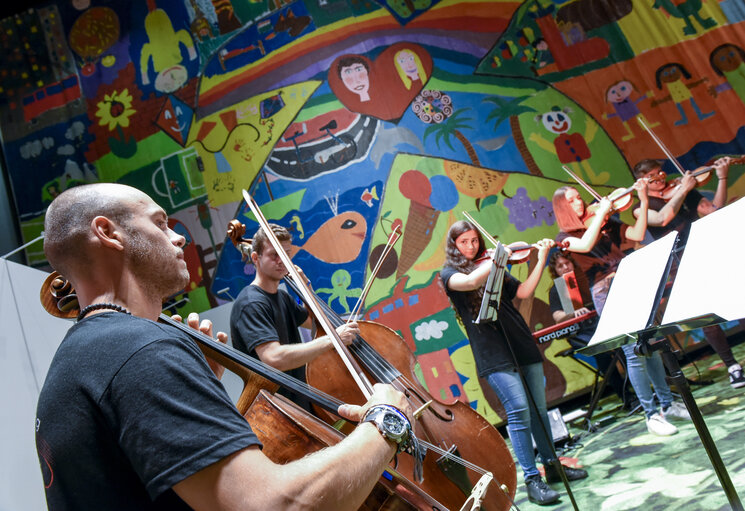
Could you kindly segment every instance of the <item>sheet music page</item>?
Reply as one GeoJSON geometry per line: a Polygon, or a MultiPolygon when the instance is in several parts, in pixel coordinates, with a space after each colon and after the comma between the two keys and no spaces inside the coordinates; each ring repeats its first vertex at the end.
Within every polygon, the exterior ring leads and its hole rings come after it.
{"type": "Polygon", "coordinates": [[[706,314],[713,313],[727,320],[733,320],[745,317],[745,267],[742,262],[745,255],[745,239],[743,225],[745,221],[745,197],[698,220],[692,224],[690,233],[671,292],[662,322],[663,326],[706,314]]]}
{"type": "Polygon", "coordinates": [[[677,235],[676,231],[626,256],[619,265],[595,333],[589,344],[590,346],[628,334],[632,335],[641,330],[645,329],[655,303],[656,294],[663,277],[677,235]]]}

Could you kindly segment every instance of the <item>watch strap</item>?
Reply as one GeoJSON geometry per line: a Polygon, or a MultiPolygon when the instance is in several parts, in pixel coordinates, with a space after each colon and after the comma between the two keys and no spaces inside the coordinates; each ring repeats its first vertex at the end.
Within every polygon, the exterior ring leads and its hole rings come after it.
{"type": "Polygon", "coordinates": [[[394,441],[398,446],[397,451],[399,453],[407,449],[410,444],[413,434],[411,424],[405,414],[395,407],[388,405],[383,404],[370,407],[367,411],[361,422],[371,422],[375,424],[380,433],[387,439],[394,441]],[[401,437],[397,438],[389,434],[382,421],[382,417],[387,414],[395,414],[405,423],[405,432],[401,437]]]}

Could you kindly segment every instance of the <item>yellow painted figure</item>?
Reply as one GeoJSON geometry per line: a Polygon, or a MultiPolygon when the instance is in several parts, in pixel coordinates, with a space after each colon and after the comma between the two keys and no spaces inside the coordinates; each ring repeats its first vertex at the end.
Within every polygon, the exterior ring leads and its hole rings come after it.
{"type": "Polygon", "coordinates": [[[189,33],[183,29],[176,32],[166,12],[161,9],[154,9],[148,13],[145,19],[145,28],[149,42],[143,44],[140,61],[140,66],[143,84],[147,86],[150,82],[148,71],[148,62],[152,59],[153,69],[157,75],[154,86],[158,91],[168,93],[175,91],[185,84],[188,78],[187,69],[181,64],[182,60],[180,44],[182,44],[187,48],[190,60],[197,58],[196,49],[189,33]]]}

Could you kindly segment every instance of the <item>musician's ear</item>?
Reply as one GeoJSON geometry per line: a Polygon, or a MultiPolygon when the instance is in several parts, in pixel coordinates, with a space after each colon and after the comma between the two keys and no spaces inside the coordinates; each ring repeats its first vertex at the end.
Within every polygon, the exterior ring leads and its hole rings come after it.
{"type": "Polygon", "coordinates": [[[103,246],[117,250],[123,250],[122,236],[120,230],[113,221],[106,217],[99,215],[94,218],[91,222],[91,231],[98,242],[103,246]]]}

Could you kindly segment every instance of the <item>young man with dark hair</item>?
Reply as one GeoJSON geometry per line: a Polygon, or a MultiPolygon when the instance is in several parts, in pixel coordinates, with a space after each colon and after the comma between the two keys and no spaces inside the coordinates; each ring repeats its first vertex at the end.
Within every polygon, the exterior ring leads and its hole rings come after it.
{"type": "MultiPolygon", "coordinates": [[[[301,381],[305,382],[305,365],[321,354],[334,349],[331,338],[327,335],[303,343],[298,328],[312,328],[312,318],[306,308],[298,304],[290,294],[279,286],[288,271],[263,230],[259,228],[253,239],[250,257],[256,271],[254,281],[240,292],[233,305],[230,319],[232,344],[239,350],[257,358],[269,365],[286,372],[301,381]]],[[[356,322],[351,322],[337,328],[338,335],[345,344],[350,344],[360,332],[356,322]]],[[[275,224],[268,224],[287,254],[291,253],[291,235],[285,228],[275,224]]],[[[308,408],[308,402],[299,396],[287,394],[291,399],[302,406],[308,408]]]]}

